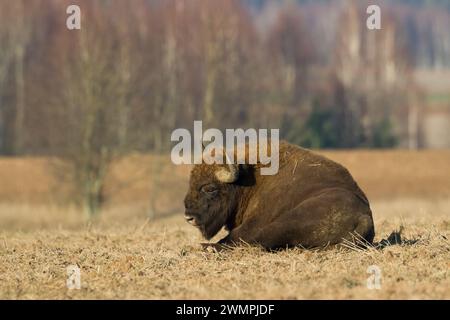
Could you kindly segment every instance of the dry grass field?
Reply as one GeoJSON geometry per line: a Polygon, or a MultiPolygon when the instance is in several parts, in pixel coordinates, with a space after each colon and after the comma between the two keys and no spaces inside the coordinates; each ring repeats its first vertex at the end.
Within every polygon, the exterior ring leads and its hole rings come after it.
{"type": "Polygon", "coordinates": [[[379,249],[374,248],[362,251],[347,249],[334,249],[323,251],[291,249],[273,253],[253,247],[243,247],[219,253],[204,252],[199,245],[202,240],[198,231],[184,222],[181,212],[182,196],[186,189],[188,168],[163,168],[161,184],[163,191],[158,193],[158,206],[163,208],[171,203],[176,214],[168,214],[149,218],[146,209],[146,198],[154,191],[146,182],[148,171],[136,168],[152,161],[153,157],[135,158],[118,165],[110,179],[108,190],[113,190],[106,209],[98,219],[88,222],[76,208],[62,205],[53,197],[63,189],[48,172],[45,159],[0,159],[0,299],[242,299],[450,299],[450,151],[411,152],[403,151],[325,152],[329,157],[346,165],[369,196],[374,214],[377,235],[375,240],[380,241],[403,225],[402,242],[379,249]],[[68,289],[66,269],[68,265],[77,265],[81,270],[81,289],[68,289]],[[367,267],[377,265],[381,271],[381,288],[372,290],[367,287],[367,267]],[[144,172],[144,178],[137,179],[137,172],[144,172]],[[126,177],[133,181],[125,184],[126,177]]]}

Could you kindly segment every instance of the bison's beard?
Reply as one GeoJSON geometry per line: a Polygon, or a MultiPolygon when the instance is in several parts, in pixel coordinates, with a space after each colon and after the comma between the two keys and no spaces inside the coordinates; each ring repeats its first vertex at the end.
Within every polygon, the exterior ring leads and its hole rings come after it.
{"type": "Polygon", "coordinates": [[[218,233],[225,224],[227,217],[227,215],[218,213],[219,214],[212,214],[208,220],[204,224],[200,226],[200,230],[202,234],[205,239],[209,240],[218,233]]]}

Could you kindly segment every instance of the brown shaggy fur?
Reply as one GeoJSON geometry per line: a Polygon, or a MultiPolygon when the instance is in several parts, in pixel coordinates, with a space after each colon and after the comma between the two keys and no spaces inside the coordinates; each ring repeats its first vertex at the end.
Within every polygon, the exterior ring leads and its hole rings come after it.
{"type": "Polygon", "coordinates": [[[225,166],[216,164],[210,165],[205,164],[195,165],[191,173],[189,190],[185,198],[186,217],[199,228],[205,238],[210,240],[224,225],[230,233],[218,243],[229,245],[243,241],[247,243],[258,244],[268,249],[273,249],[289,246],[301,246],[306,248],[321,247],[338,244],[344,239],[352,240],[354,233],[371,243],[374,237],[374,228],[371,210],[367,198],[347,170],[339,164],[303,148],[284,142],[280,142],[280,164],[278,174],[271,176],[260,175],[260,165],[239,165],[239,179],[233,183],[220,183],[214,173],[225,166]]]}

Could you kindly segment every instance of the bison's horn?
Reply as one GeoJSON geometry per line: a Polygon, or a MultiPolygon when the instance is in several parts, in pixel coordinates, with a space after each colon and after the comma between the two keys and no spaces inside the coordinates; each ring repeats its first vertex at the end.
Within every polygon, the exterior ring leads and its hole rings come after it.
{"type": "Polygon", "coordinates": [[[202,151],[204,151],[206,147],[205,146],[203,139],[201,139],[202,151]]]}
{"type": "Polygon", "coordinates": [[[216,176],[218,180],[224,183],[231,183],[235,182],[238,178],[239,174],[238,165],[232,163],[226,151],[225,150],[226,162],[230,164],[228,164],[228,169],[224,168],[222,168],[215,173],[216,176]]]}

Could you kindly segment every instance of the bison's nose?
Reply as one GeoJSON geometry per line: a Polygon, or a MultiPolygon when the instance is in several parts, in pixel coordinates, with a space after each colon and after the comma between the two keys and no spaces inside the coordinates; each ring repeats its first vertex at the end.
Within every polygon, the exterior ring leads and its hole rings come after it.
{"type": "Polygon", "coordinates": [[[185,218],[188,223],[194,226],[198,226],[197,220],[192,216],[188,215],[185,215],[185,218]]]}

